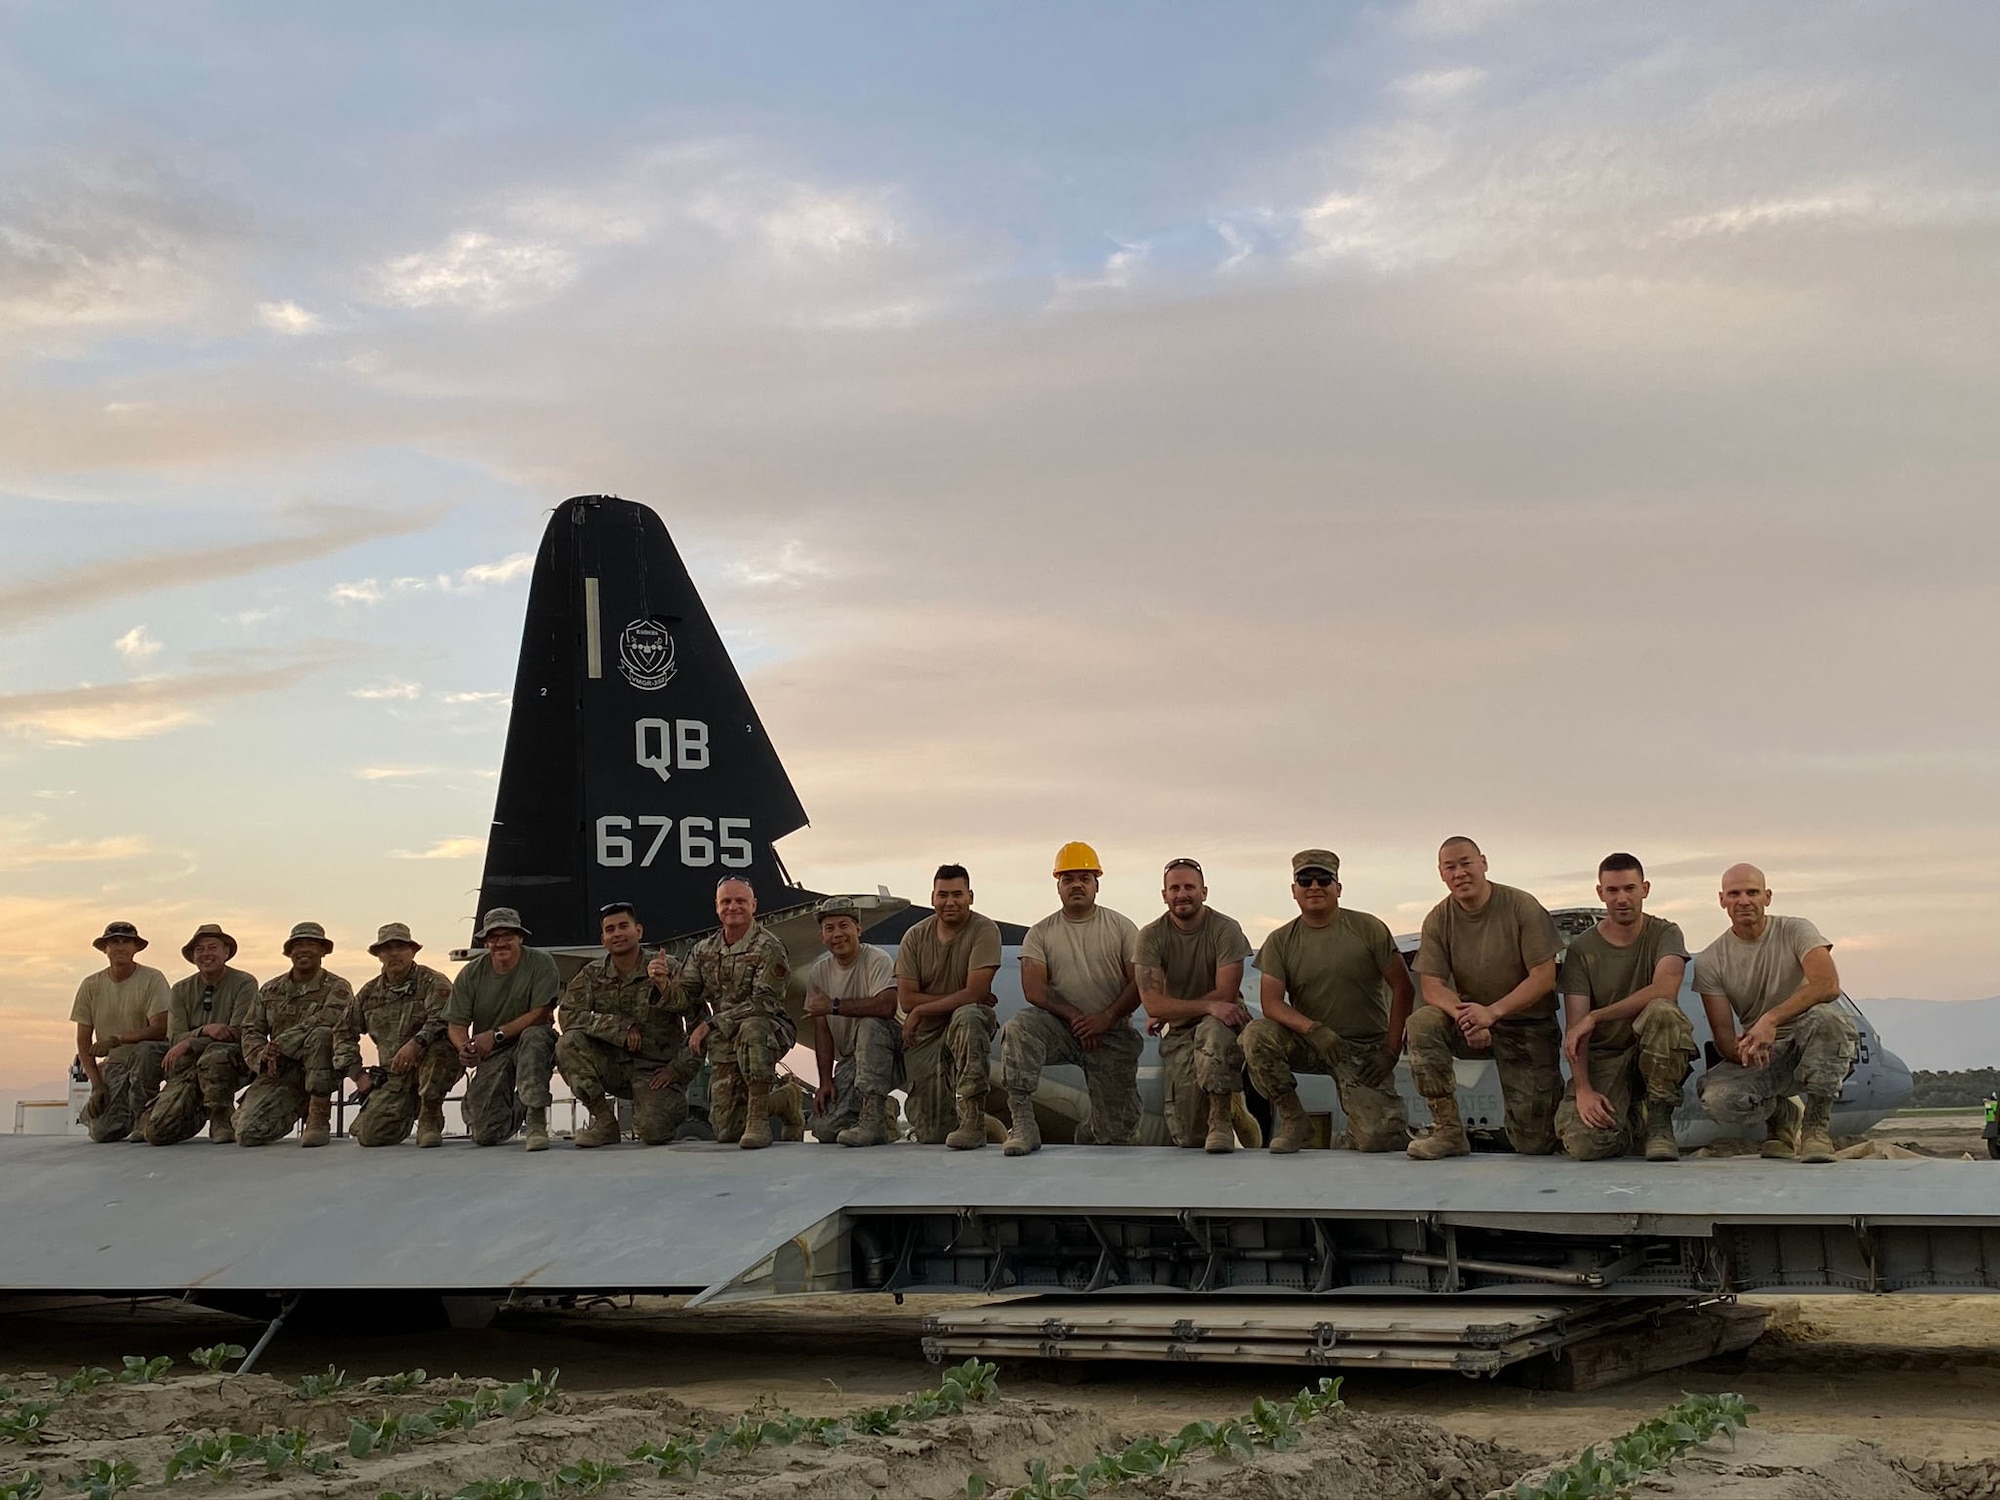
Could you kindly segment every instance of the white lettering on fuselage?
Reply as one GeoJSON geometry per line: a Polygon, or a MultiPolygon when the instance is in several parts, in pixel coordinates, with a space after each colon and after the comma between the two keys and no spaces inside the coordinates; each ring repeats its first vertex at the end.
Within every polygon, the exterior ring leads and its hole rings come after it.
{"type": "Polygon", "coordinates": [[[595,819],[596,863],[606,867],[651,867],[665,850],[670,861],[677,852],[679,864],[688,867],[748,868],[752,862],[751,819],[734,817],[683,816],[679,820],[663,815],[608,815],[595,819]],[[669,847],[669,836],[678,830],[677,842],[669,847]]]}
{"type": "Polygon", "coordinates": [[[671,771],[676,768],[688,771],[706,769],[710,764],[708,725],[704,721],[639,718],[634,723],[635,761],[640,766],[653,771],[664,781],[671,779],[671,771]]]}

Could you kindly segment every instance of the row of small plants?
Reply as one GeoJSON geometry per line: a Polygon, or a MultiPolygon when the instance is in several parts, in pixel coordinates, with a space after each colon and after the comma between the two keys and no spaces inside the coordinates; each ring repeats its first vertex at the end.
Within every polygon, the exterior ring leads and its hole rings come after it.
{"type": "Polygon", "coordinates": [[[1025,1484],[1003,1487],[984,1474],[969,1474],[965,1486],[969,1500],[1087,1500],[1092,1494],[1137,1478],[1151,1477],[1205,1455],[1252,1457],[1259,1447],[1283,1452],[1301,1440],[1303,1426],[1343,1407],[1338,1378],[1323,1378],[1285,1402],[1258,1397],[1248,1414],[1221,1422],[1195,1421],[1169,1437],[1142,1437],[1117,1452],[1102,1453],[1080,1467],[1071,1465],[1052,1475],[1044,1461],[1035,1461],[1025,1484]]]}
{"type": "Polygon", "coordinates": [[[1736,1393],[1690,1394],[1662,1414],[1615,1440],[1601,1456],[1595,1447],[1586,1448],[1576,1460],[1533,1481],[1525,1477],[1506,1493],[1513,1500],[1617,1500],[1628,1495],[1646,1475],[1671,1466],[1693,1447],[1719,1434],[1732,1434],[1748,1425],[1748,1417],[1758,1409],[1736,1393]]]}
{"type": "MultiPolygon", "coordinates": [[[[153,1384],[174,1364],[170,1356],[149,1358],[128,1355],[123,1357],[123,1368],[116,1372],[100,1366],[80,1368],[76,1373],[57,1382],[56,1395],[59,1400],[85,1393],[105,1384],[153,1384]]],[[[0,1402],[15,1402],[11,1410],[0,1411],[0,1442],[28,1445],[46,1440],[46,1419],[55,1409],[56,1401],[16,1401],[19,1392],[11,1386],[0,1386],[0,1402]]]]}

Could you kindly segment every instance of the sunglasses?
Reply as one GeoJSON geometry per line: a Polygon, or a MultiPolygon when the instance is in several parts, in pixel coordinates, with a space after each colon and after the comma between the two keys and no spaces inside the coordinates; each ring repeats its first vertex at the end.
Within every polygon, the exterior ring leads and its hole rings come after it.
{"type": "Polygon", "coordinates": [[[1182,857],[1171,860],[1164,867],[1163,874],[1170,873],[1177,868],[1191,868],[1199,876],[1206,876],[1199,862],[1191,858],[1182,857]]]}
{"type": "Polygon", "coordinates": [[[613,902],[604,905],[599,908],[600,917],[622,912],[636,915],[635,907],[630,902],[613,902]]]}
{"type": "Polygon", "coordinates": [[[1330,888],[1335,882],[1335,877],[1329,873],[1308,871],[1295,874],[1294,883],[1303,888],[1317,887],[1322,888],[1330,888]]]}

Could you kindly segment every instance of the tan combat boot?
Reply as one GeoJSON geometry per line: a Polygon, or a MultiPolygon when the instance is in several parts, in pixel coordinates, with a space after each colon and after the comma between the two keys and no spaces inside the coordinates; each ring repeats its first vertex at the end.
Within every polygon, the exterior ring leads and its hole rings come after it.
{"type": "Polygon", "coordinates": [[[855,1125],[839,1132],[836,1138],[839,1144],[846,1147],[866,1147],[889,1144],[889,1137],[884,1126],[884,1096],[877,1094],[863,1094],[859,1120],[855,1125]]]}
{"type": "Polygon", "coordinates": [[[945,1144],[952,1150],[965,1150],[981,1148],[987,1144],[986,1121],[983,1098],[961,1098],[957,1099],[958,1127],[946,1136],[945,1144]]]}
{"type": "Polygon", "coordinates": [[[213,1143],[227,1144],[234,1143],[236,1138],[233,1126],[233,1110],[229,1107],[211,1107],[209,1111],[209,1137],[213,1143]]]}
{"type": "Polygon", "coordinates": [[[621,1133],[615,1108],[609,1099],[601,1096],[596,1098],[582,1098],[590,1117],[588,1123],[574,1133],[573,1144],[579,1148],[592,1148],[619,1144],[621,1133]]]}
{"type": "Polygon", "coordinates": [[[1471,1147],[1463,1126],[1455,1095],[1426,1100],[1434,1117],[1428,1137],[1411,1141],[1407,1148],[1408,1157],[1420,1160],[1433,1160],[1470,1154],[1471,1147]]]}
{"type": "Polygon", "coordinates": [[[1011,1125],[1003,1146],[1003,1155],[1011,1157],[1025,1156],[1039,1150],[1042,1144],[1031,1095],[1009,1095],[1011,1125]]]}
{"type": "Polygon", "coordinates": [[[729,1144],[739,1141],[742,1129],[741,1116],[743,1087],[740,1070],[734,1062],[714,1064],[709,1086],[710,1118],[718,1143],[729,1144]]]}
{"type": "Polygon", "coordinates": [[[444,1124],[442,1101],[424,1098],[420,1103],[416,1127],[416,1145],[420,1148],[437,1148],[443,1144],[444,1124]]]}
{"type": "Polygon", "coordinates": [[[1225,1154],[1235,1151],[1236,1142],[1231,1104],[1232,1096],[1228,1094],[1209,1094],[1208,1099],[1208,1125],[1204,1148],[1209,1154],[1225,1154]]]}
{"type": "Polygon", "coordinates": [[[1827,1163],[1836,1160],[1836,1151],[1830,1128],[1830,1119],[1833,1100],[1825,1097],[1808,1095],[1805,1101],[1802,1126],[1797,1154],[1799,1160],[1808,1163],[1827,1163]]]}
{"type": "Polygon", "coordinates": [[[1767,1159],[1791,1159],[1796,1155],[1801,1127],[1801,1112],[1797,1100],[1785,1096],[1774,1103],[1767,1125],[1767,1132],[1760,1154],[1767,1159]]]}
{"type": "Polygon", "coordinates": [[[529,1152],[546,1151],[549,1147],[549,1137],[546,1106],[527,1106],[524,1136],[524,1149],[529,1152]]]}
{"type": "Polygon", "coordinates": [[[769,1095],[769,1085],[761,1082],[747,1084],[745,1091],[745,1120],[738,1144],[741,1149],[764,1149],[772,1144],[769,1095]]]}
{"type": "Polygon", "coordinates": [[[1673,1103],[1665,1101],[1649,1101],[1646,1107],[1647,1124],[1644,1148],[1646,1160],[1655,1162],[1677,1161],[1680,1154],[1673,1123],[1673,1103]]]}
{"type": "Polygon", "coordinates": [[[1298,1152],[1309,1142],[1311,1130],[1310,1121],[1296,1092],[1291,1090],[1272,1101],[1276,1118],[1276,1126],[1268,1148],[1271,1154],[1290,1154],[1298,1152]]]}
{"type": "Polygon", "coordinates": [[[329,1144],[331,1119],[331,1097],[325,1093],[310,1096],[301,1142],[302,1147],[321,1147],[329,1144]]]}

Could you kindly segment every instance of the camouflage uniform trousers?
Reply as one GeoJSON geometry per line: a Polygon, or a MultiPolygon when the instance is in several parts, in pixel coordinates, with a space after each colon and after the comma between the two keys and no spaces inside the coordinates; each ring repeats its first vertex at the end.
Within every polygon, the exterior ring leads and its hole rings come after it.
{"type": "Polygon", "coordinates": [[[1857,1058],[1858,1034],[1851,1020],[1831,1004],[1820,1004],[1802,1015],[1776,1040],[1769,1065],[1754,1069],[1724,1060],[1705,1071],[1696,1088],[1703,1110],[1717,1123],[1742,1127],[1766,1123],[1777,1101],[1798,1094],[1835,1099],[1857,1058]]]}
{"type": "Polygon", "coordinates": [[[441,1105],[453,1087],[464,1075],[465,1069],[448,1037],[442,1037],[421,1051],[417,1067],[403,1074],[389,1073],[383,1082],[371,1088],[347,1132],[361,1147],[394,1146],[408,1137],[425,1102],[441,1105]]]}
{"type": "Polygon", "coordinates": [[[848,1058],[837,1058],[833,1070],[834,1096],[828,1112],[808,1111],[803,1123],[821,1143],[832,1142],[840,1130],[859,1122],[862,1097],[869,1094],[885,1096],[905,1084],[901,1023],[893,1018],[856,1018],[853,1050],[848,1058]]]}
{"type": "Polygon", "coordinates": [[[1195,1022],[1172,1022],[1160,1041],[1159,1053],[1165,1079],[1164,1112],[1170,1139],[1176,1146],[1198,1148],[1205,1144],[1208,1120],[1208,1096],[1242,1093],[1244,1082],[1244,1052],[1236,1031],[1211,1016],[1195,1022]]]}
{"type": "Polygon", "coordinates": [[[671,1062],[663,1063],[639,1056],[622,1047],[579,1031],[564,1032],[556,1043],[556,1064],[575,1096],[588,1107],[614,1097],[632,1102],[634,1127],[640,1140],[650,1146],[670,1143],[688,1114],[687,1084],[699,1069],[699,1060],[683,1048],[671,1062]],[[664,1071],[669,1081],[656,1089],[652,1083],[664,1071]]]}
{"type": "Polygon", "coordinates": [[[991,1087],[990,1053],[997,1028],[995,1009],[988,1004],[966,1004],[951,1012],[944,1026],[923,1028],[904,1049],[904,1065],[908,1083],[908,1114],[918,1142],[940,1145],[957,1126],[956,1107],[959,1099],[977,1099],[983,1103],[991,1087]]]}
{"type": "Polygon", "coordinates": [[[1296,1091],[1297,1072],[1331,1076],[1347,1123],[1345,1132],[1332,1144],[1367,1153],[1403,1151],[1409,1143],[1409,1129],[1404,1105],[1392,1082],[1374,1085],[1363,1080],[1364,1068],[1382,1051],[1384,1037],[1338,1038],[1341,1047],[1331,1068],[1303,1035],[1261,1017],[1245,1027],[1241,1045],[1251,1081],[1268,1101],[1296,1091]]]}
{"type": "Polygon", "coordinates": [[[710,1115],[717,1141],[735,1141],[741,1138],[747,1103],[746,1089],[760,1085],[769,1090],[776,1083],[776,1064],[796,1042],[796,1027],[789,1016],[745,1008],[723,1012],[712,1020],[703,1051],[717,1070],[711,1086],[710,1115]],[[740,1078],[740,1087],[734,1086],[722,1070],[733,1065],[740,1078]]]}
{"type": "MultiPolygon", "coordinates": [[[[332,1094],[339,1082],[332,1063],[333,1032],[331,1026],[319,1026],[286,1033],[287,1042],[295,1046],[298,1056],[281,1056],[275,1077],[259,1072],[237,1106],[233,1124],[239,1146],[261,1146],[284,1138],[304,1116],[308,1096],[332,1094]]],[[[277,1044],[274,1038],[266,1047],[274,1050],[277,1044]]]]}
{"type": "Polygon", "coordinates": [[[556,1065],[557,1032],[547,1024],[527,1027],[507,1046],[491,1054],[473,1070],[461,1104],[461,1117],[468,1134],[477,1145],[492,1146],[506,1141],[522,1127],[529,1107],[547,1108],[551,1101],[549,1084],[556,1065]]]}
{"type": "MultiPolygon", "coordinates": [[[[159,1041],[133,1044],[120,1059],[105,1058],[99,1062],[104,1081],[104,1103],[97,1111],[87,1105],[79,1117],[93,1142],[103,1143],[127,1139],[161,1087],[161,1065],[169,1044],[159,1041]]],[[[98,1093],[93,1089],[93,1101],[98,1093]]]]}
{"type": "Polygon", "coordinates": [[[190,1139],[204,1127],[208,1110],[233,1111],[237,1091],[253,1077],[243,1058],[240,1044],[194,1036],[188,1052],[168,1072],[164,1088],[134,1128],[148,1143],[161,1147],[190,1139]]]}
{"type": "Polygon", "coordinates": [[[1101,1036],[1096,1049],[1085,1049],[1062,1019],[1050,1012],[1030,1007],[1012,1017],[1001,1030],[1002,1077],[1009,1096],[1033,1095],[1045,1066],[1066,1063],[1082,1068],[1090,1100],[1090,1114],[1076,1127],[1077,1144],[1131,1145],[1135,1142],[1141,1111],[1137,1085],[1137,1066],[1143,1043],[1136,1029],[1121,1021],[1101,1036]]]}
{"type": "Polygon", "coordinates": [[[1696,1050],[1691,1022],[1674,999],[1655,999],[1633,1020],[1634,1044],[1610,1050],[1593,1042],[1588,1060],[1591,1083],[1608,1101],[1618,1123],[1608,1130],[1586,1126],[1577,1110],[1575,1081],[1572,1076],[1557,1113],[1556,1126],[1564,1151],[1575,1160],[1600,1160],[1626,1155],[1639,1147],[1645,1138],[1645,1106],[1652,1102],[1679,1105],[1696,1050]]]}
{"type": "Polygon", "coordinates": [[[1480,1050],[1467,1042],[1452,1016],[1436,1006],[1419,1004],[1406,1026],[1407,1051],[1416,1088],[1428,1099],[1456,1093],[1452,1059],[1495,1061],[1503,1096],[1506,1134],[1516,1154],[1549,1155],[1557,1148],[1554,1119],[1563,1088],[1560,1026],[1553,1016],[1528,1019],[1510,1019],[1493,1028],[1491,1046],[1480,1050]]]}

